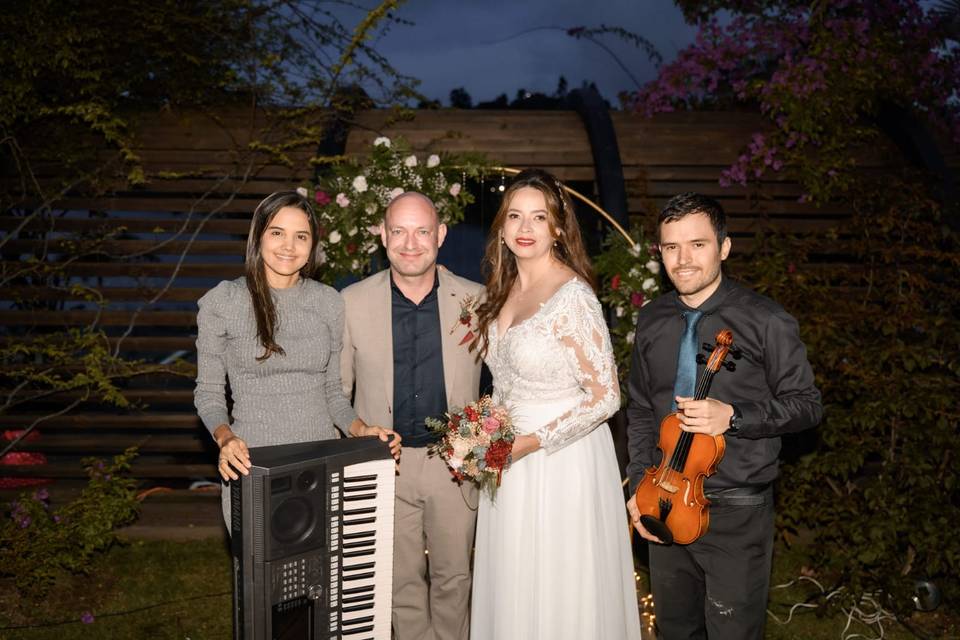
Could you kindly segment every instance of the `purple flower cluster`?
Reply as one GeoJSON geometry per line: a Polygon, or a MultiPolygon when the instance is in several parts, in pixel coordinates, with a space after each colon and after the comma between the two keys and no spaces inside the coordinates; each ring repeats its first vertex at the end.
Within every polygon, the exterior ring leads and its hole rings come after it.
{"type": "Polygon", "coordinates": [[[30,526],[32,519],[24,505],[18,501],[15,500],[10,503],[11,508],[10,515],[14,522],[19,528],[24,529],[30,526]]]}
{"type": "Polygon", "coordinates": [[[739,103],[755,104],[771,124],[771,129],[755,135],[735,163],[721,174],[721,185],[741,184],[787,165],[803,165],[804,184],[820,198],[843,185],[846,173],[852,166],[850,150],[870,145],[877,130],[866,121],[883,102],[909,106],[935,128],[960,144],[960,48],[947,42],[941,16],[925,13],[917,0],[837,0],[831,3],[800,6],[785,1],[778,10],[761,12],[749,2],[741,3],[747,9],[722,26],[715,16],[701,21],[696,41],[668,65],[663,66],[657,79],[632,96],[629,106],[648,116],[681,108],[739,103]]]}

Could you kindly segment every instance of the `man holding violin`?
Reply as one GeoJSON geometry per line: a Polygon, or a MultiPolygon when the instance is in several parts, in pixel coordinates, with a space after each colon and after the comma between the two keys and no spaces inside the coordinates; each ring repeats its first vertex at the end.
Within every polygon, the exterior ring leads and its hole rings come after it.
{"type": "Polygon", "coordinates": [[[777,476],[781,435],[815,427],[822,417],[821,401],[795,319],[774,302],[723,277],[720,267],[732,248],[722,207],[713,199],[690,192],[669,200],[658,219],[659,245],[665,272],[676,289],[640,309],[629,379],[628,434],[630,461],[631,496],[649,468],[661,463],[660,423],[676,411],[683,432],[721,437],[722,460],[702,484],[710,506],[707,532],[689,544],[664,544],[644,527],[633,497],[627,503],[636,530],[648,541],[651,579],[657,623],[663,638],[749,639],[763,637],[774,535],[773,482],[777,476]],[[705,399],[693,399],[698,353],[722,328],[733,331],[735,366],[717,372],[705,399]]]}

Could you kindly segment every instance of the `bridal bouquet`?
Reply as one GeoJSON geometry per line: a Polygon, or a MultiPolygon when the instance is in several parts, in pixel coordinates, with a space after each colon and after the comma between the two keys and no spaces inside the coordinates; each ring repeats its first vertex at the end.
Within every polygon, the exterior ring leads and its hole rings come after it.
{"type": "Polygon", "coordinates": [[[493,499],[503,471],[510,465],[512,446],[515,436],[510,416],[505,407],[495,404],[489,396],[484,396],[477,401],[469,404],[459,411],[448,412],[446,421],[430,418],[426,419],[426,426],[443,437],[430,448],[431,454],[440,455],[447,463],[457,480],[469,479],[473,481],[493,499]]]}

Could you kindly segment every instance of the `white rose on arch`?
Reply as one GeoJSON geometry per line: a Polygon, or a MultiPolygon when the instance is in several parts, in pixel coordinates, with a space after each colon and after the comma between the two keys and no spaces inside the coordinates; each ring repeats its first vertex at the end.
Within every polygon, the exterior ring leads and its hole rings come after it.
{"type": "Polygon", "coordinates": [[[651,273],[655,275],[660,272],[660,263],[655,260],[650,260],[645,264],[645,268],[651,273]]]}
{"type": "Polygon", "coordinates": [[[656,282],[654,278],[647,278],[642,282],[641,288],[645,291],[650,291],[657,288],[656,282]]]}
{"type": "Polygon", "coordinates": [[[432,154],[428,157],[426,165],[428,168],[432,168],[438,166],[440,162],[440,157],[436,154],[432,154]]]}
{"type": "Polygon", "coordinates": [[[341,239],[341,235],[338,230],[333,230],[329,235],[328,239],[330,244],[337,244],[341,239]]]}
{"type": "Polygon", "coordinates": [[[350,202],[349,198],[343,193],[338,193],[335,200],[340,207],[345,208],[349,206],[350,202]]]}
{"type": "Polygon", "coordinates": [[[413,168],[413,167],[417,166],[417,159],[415,155],[411,154],[411,155],[404,159],[404,165],[409,168],[413,168]]]}
{"type": "Polygon", "coordinates": [[[308,190],[304,187],[297,187],[296,189],[296,193],[303,197],[307,197],[308,195],[308,190]]]}
{"type": "Polygon", "coordinates": [[[399,187],[396,187],[389,192],[388,197],[388,201],[391,201],[403,194],[405,192],[403,188],[399,187]]]}
{"type": "Polygon", "coordinates": [[[365,192],[368,188],[367,180],[364,175],[360,175],[354,178],[352,185],[355,191],[359,193],[365,192]]]}
{"type": "Polygon", "coordinates": [[[372,146],[383,146],[387,148],[391,148],[391,141],[388,137],[380,136],[375,139],[372,146]]]}
{"type": "Polygon", "coordinates": [[[460,183],[455,183],[450,186],[449,192],[451,196],[456,197],[458,196],[461,190],[461,186],[460,183]]]}

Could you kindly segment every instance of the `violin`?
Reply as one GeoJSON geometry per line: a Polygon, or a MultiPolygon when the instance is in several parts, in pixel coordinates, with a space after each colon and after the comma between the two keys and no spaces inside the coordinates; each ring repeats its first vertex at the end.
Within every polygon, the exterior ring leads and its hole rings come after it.
{"type": "MultiPolygon", "coordinates": [[[[635,493],[635,503],[641,515],[640,521],[647,530],[666,544],[689,544],[703,535],[707,530],[709,523],[709,500],[704,496],[703,481],[714,473],[724,454],[725,442],[723,435],[711,435],[682,431],[679,412],[673,412],[661,421],[658,447],[663,453],[660,465],[647,469],[635,493]]],[[[707,397],[713,378],[722,366],[732,371],[736,366],[731,362],[724,362],[727,355],[733,348],[733,336],[731,330],[723,329],[716,336],[716,346],[704,345],[712,353],[697,383],[694,398],[701,401],[707,397]]],[[[698,363],[703,363],[702,356],[698,354],[698,363]]]]}

